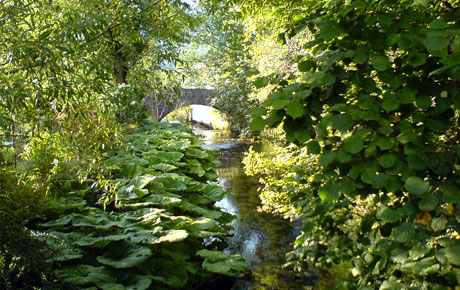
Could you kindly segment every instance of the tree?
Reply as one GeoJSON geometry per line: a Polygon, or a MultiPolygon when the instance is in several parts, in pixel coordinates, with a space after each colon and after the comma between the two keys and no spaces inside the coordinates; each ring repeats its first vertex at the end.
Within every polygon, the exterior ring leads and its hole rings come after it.
{"type": "Polygon", "coordinates": [[[451,1],[304,1],[303,7],[283,35],[289,37],[307,29],[312,38],[303,45],[307,51],[296,59],[300,75],[278,80],[270,80],[276,87],[264,102],[264,107],[255,110],[252,125],[257,130],[282,123],[288,140],[308,149],[309,153],[317,157],[319,169],[313,176],[303,176],[308,188],[293,196],[290,202],[299,207],[307,220],[294,252],[297,261],[308,262],[320,267],[353,259],[353,267],[349,281],[343,284],[351,288],[410,289],[423,287],[429,289],[443,289],[459,285],[460,245],[458,238],[460,213],[459,201],[458,166],[459,157],[458,131],[460,63],[459,34],[459,6],[451,1]]]}
{"type": "MultiPolygon", "coordinates": [[[[59,113],[74,108],[81,103],[88,104],[90,99],[95,100],[107,110],[112,104],[110,98],[113,82],[126,83],[129,68],[134,66],[150,43],[154,43],[153,50],[160,44],[164,47],[174,47],[178,43],[186,40],[187,27],[191,27],[193,17],[187,12],[188,6],[180,1],[112,1],[103,5],[97,1],[63,1],[51,3],[49,1],[36,0],[32,1],[6,1],[0,13],[1,26],[0,30],[2,50],[0,54],[1,89],[2,103],[1,119],[4,127],[24,122],[31,123],[38,130],[45,120],[51,121],[59,113]]],[[[162,63],[168,55],[167,49],[162,49],[157,60],[156,66],[162,63]]]]}
{"type": "MultiPolygon", "coordinates": [[[[2,177],[9,181],[8,186],[1,184],[0,189],[1,203],[8,207],[15,205],[2,219],[2,223],[21,220],[17,227],[5,228],[1,234],[7,238],[17,230],[23,243],[33,245],[32,235],[24,226],[41,214],[38,209],[51,197],[88,186],[101,187],[110,174],[101,161],[109,152],[120,144],[121,128],[119,123],[125,120],[136,121],[131,118],[119,118],[122,112],[137,113],[127,105],[140,102],[144,95],[133,96],[126,93],[136,92],[135,84],[119,84],[135,78],[132,70],[149,49],[163,48],[156,52],[156,58],[151,58],[150,71],[161,71],[160,65],[176,57],[175,51],[178,43],[185,41],[188,28],[194,20],[183,1],[109,1],[105,2],[84,0],[80,1],[6,0],[1,2],[0,11],[0,170],[2,177]],[[31,208],[26,217],[19,213],[27,208],[31,208]]],[[[8,243],[2,249],[1,266],[13,272],[21,268],[35,267],[33,254],[20,257],[21,250],[13,243],[8,243]],[[4,259],[5,257],[25,262],[16,266],[4,259]]],[[[43,274],[33,269],[25,269],[23,273],[43,274]]],[[[1,284],[8,283],[2,274],[1,284]]],[[[45,282],[31,277],[30,281],[45,282]]]]}
{"type": "Polygon", "coordinates": [[[266,75],[270,74],[277,75],[292,71],[292,59],[295,51],[299,49],[295,42],[291,40],[288,46],[283,46],[277,42],[277,35],[272,27],[266,24],[276,21],[276,14],[266,14],[258,16],[256,20],[245,18],[243,13],[237,9],[231,9],[224,3],[207,3],[210,7],[203,7],[199,14],[201,23],[193,36],[194,42],[187,46],[183,54],[184,65],[182,69],[187,77],[185,86],[196,87],[213,87],[218,92],[213,100],[214,104],[229,116],[233,129],[247,132],[248,128],[249,114],[252,108],[258,106],[259,96],[254,94],[251,82],[255,75],[261,74],[266,75]]]}

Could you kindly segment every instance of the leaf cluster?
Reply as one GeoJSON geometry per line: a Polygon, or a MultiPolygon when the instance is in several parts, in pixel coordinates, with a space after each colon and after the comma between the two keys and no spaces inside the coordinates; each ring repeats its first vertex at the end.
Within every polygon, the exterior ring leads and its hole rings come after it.
{"type": "Polygon", "coordinates": [[[104,161],[107,168],[111,168],[113,192],[99,191],[90,188],[69,194],[56,200],[51,215],[55,217],[41,226],[47,229],[47,242],[59,252],[54,261],[58,266],[54,272],[62,281],[87,289],[147,289],[197,287],[213,274],[234,275],[245,268],[245,262],[237,255],[229,255],[217,250],[209,251],[204,248],[212,248],[224,242],[229,232],[228,224],[234,217],[213,206],[215,202],[221,199],[225,193],[216,183],[208,183],[216,178],[214,153],[201,149],[201,144],[188,128],[175,124],[146,122],[133,133],[124,139],[124,144],[118,153],[104,161]]]}
{"type": "Polygon", "coordinates": [[[306,2],[302,18],[294,21],[285,32],[285,36],[294,35],[303,30],[308,30],[312,39],[304,44],[304,53],[295,58],[300,75],[283,79],[270,79],[254,85],[262,87],[270,83],[276,86],[260,108],[254,111],[252,125],[257,130],[282,124],[288,140],[298,145],[307,147],[309,153],[317,156],[319,170],[308,178],[309,188],[298,195],[309,200],[305,203],[294,203],[302,208],[302,214],[307,220],[292,256],[293,260],[308,262],[320,267],[352,259],[354,267],[348,280],[343,282],[342,287],[365,289],[415,289],[421,287],[436,289],[454,287],[460,283],[458,225],[460,218],[458,199],[459,154],[458,137],[460,51],[458,46],[460,26],[458,5],[450,2],[424,1],[362,1],[306,2]]]}

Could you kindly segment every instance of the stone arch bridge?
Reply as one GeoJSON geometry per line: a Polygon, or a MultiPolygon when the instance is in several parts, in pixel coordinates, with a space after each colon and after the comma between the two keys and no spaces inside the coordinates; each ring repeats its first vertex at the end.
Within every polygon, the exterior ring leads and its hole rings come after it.
{"type": "Polygon", "coordinates": [[[212,99],[215,95],[215,91],[212,89],[206,89],[199,88],[195,89],[181,89],[179,94],[175,93],[171,93],[169,100],[167,102],[161,101],[155,102],[155,96],[144,101],[147,107],[150,107],[154,116],[156,120],[160,121],[167,115],[173,111],[181,107],[193,105],[204,105],[214,107],[211,103],[212,99]]]}

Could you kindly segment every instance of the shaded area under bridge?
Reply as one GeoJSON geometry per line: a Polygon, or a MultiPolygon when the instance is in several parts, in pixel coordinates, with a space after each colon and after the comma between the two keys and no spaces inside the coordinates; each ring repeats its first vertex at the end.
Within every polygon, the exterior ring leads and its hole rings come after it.
{"type": "Polygon", "coordinates": [[[209,89],[195,88],[197,89],[180,89],[179,96],[175,93],[171,93],[171,97],[168,102],[160,101],[155,103],[155,97],[150,97],[143,101],[146,105],[152,109],[152,112],[156,120],[161,121],[164,117],[178,108],[193,105],[202,105],[209,106],[217,108],[211,104],[212,99],[215,95],[215,90],[209,89]]]}

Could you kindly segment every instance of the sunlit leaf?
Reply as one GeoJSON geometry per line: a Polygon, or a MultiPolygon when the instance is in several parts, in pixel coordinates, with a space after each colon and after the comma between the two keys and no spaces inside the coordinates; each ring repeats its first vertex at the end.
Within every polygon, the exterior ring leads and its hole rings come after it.
{"type": "Polygon", "coordinates": [[[261,117],[255,117],[251,122],[251,128],[256,131],[260,131],[264,129],[266,125],[266,121],[261,117]]]}
{"type": "Polygon", "coordinates": [[[292,117],[294,119],[301,117],[305,112],[305,110],[302,104],[298,102],[294,101],[292,101],[292,103],[291,101],[287,107],[286,112],[286,113],[292,117]]]}
{"type": "Polygon", "coordinates": [[[440,216],[432,219],[431,224],[432,229],[436,232],[438,232],[446,229],[448,223],[447,218],[443,215],[440,216]]]}
{"type": "Polygon", "coordinates": [[[269,83],[269,79],[266,77],[258,77],[253,83],[256,88],[262,88],[268,85],[269,83]]]}

